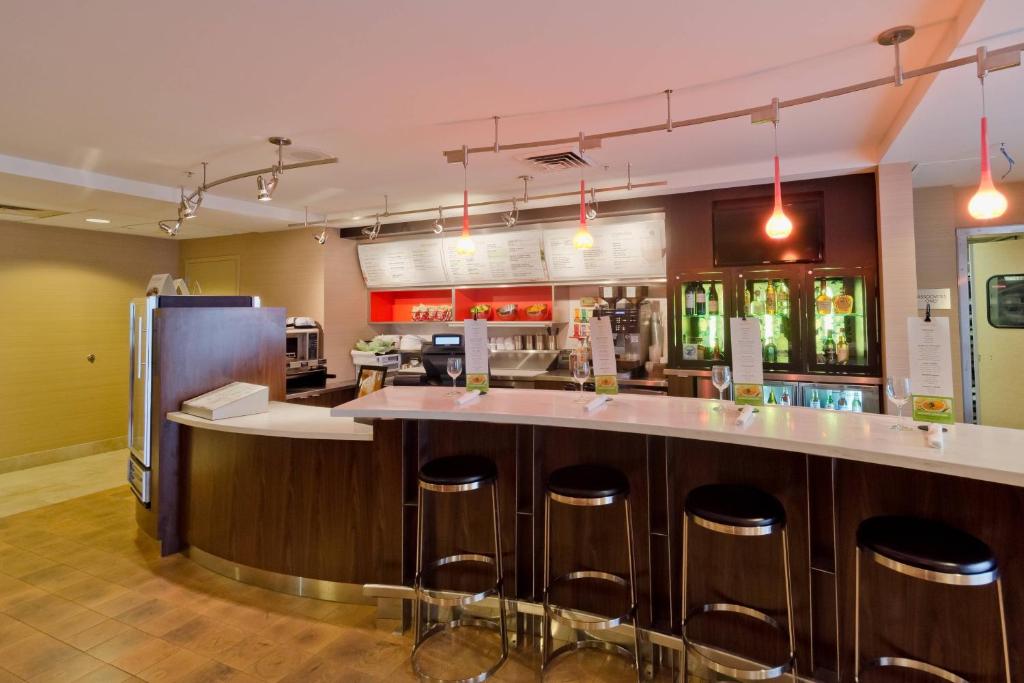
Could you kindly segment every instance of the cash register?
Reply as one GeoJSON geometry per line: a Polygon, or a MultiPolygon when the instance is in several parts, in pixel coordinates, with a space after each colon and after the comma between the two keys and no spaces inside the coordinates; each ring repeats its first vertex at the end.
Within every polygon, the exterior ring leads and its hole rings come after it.
{"type": "Polygon", "coordinates": [[[408,375],[396,375],[394,385],[422,385],[451,386],[451,380],[447,372],[448,358],[455,356],[460,357],[462,361],[462,372],[456,381],[456,386],[465,386],[465,352],[462,334],[434,334],[430,344],[424,345],[421,351],[421,359],[424,372],[420,374],[408,375]]]}

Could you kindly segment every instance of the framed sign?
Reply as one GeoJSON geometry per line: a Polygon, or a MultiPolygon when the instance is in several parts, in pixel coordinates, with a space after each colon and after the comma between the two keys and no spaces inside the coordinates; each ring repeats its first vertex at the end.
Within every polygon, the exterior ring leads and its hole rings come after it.
{"type": "Polygon", "coordinates": [[[361,398],[377,391],[383,388],[387,372],[387,368],[383,366],[358,366],[356,378],[357,386],[357,398],[361,398]]]}

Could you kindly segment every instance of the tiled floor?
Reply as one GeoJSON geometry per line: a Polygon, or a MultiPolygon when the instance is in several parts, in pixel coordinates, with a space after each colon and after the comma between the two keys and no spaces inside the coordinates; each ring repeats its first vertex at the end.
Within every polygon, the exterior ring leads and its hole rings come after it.
{"type": "Polygon", "coordinates": [[[0,474],[0,518],[6,516],[116,487],[125,482],[128,451],[124,449],[33,468],[0,474]]]}
{"type": "MultiPolygon", "coordinates": [[[[123,486],[0,519],[0,681],[270,681],[412,681],[409,636],[377,629],[373,608],[299,598],[241,584],[206,570],[181,556],[159,557],[156,544],[136,530],[131,492],[123,486]]],[[[618,659],[592,651],[564,661],[546,680],[558,681],[629,681],[636,675],[618,659]]],[[[457,667],[475,665],[464,643],[441,642],[426,656],[426,664],[457,667]]],[[[494,679],[498,680],[536,680],[536,655],[516,653],[494,679]]]]}

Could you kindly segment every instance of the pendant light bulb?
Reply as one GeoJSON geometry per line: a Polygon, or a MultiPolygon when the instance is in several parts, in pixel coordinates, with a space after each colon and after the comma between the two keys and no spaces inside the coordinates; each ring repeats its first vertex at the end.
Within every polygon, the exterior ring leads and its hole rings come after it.
{"type": "Polygon", "coordinates": [[[1007,198],[995,188],[992,178],[988,150],[987,117],[983,116],[981,120],[981,175],[978,190],[969,201],[968,212],[974,218],[980,220],[991,220],[1002,216],[1008,208],[1007,198]]]}
{"type": "Polygon", "coordinates": [[[585,183],[583,179],[580,180],[580,222],[579,227],[573,238],[573,246],[578,250],[585,250],[594,247],[594,240],[592,235],[589,231],[587,223],[587,214],[585,188],[585,183]]]}
{"type": "Polygon", "coordinates": [[[785,239],[791,235],[793,228],[792,222],[785,213],[783,209],[781,195],[780,170],[779,156],[774,155],[774,205],[773,212],[766,223],[765,228],[766,234],[773,239],[785,239]]]}
{"type": "Polygon", "coordinates": [[[470,235],[468,204],[468,188],[464,192],[464,201],[462,227],[461,234],[456,243],[456,253],[461,256],[472,256],[475,252],[475,246],[470,235]]]}

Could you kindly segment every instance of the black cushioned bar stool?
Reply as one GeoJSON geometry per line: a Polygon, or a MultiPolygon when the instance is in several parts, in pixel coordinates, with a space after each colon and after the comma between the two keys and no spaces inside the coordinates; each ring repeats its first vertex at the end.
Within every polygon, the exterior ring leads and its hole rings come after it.
{"type": "Polygon", "coordinates": [[[876,658],[862,666],[860,648],[860,603],[862,558],[867,557],[885,568],[916,579],[957,586],[983,586],[995,584],[1004,658],[1005,678],[1008,683],[1011,679],[1003,592],[996,559],[990,548],[982,541],[963,531],[938,521],[904,516],[878,516],[862,521],[857,531],[855,582],[855,644],[854,676],[857,681],[862,671],[880,667],[897,667],[924,672],[953,683],[967,683],[965,679],[944,668],[914,658],[887,656],[876,658]]]}
{"type": "Polygon", "coordinates": [[[692,489],[687,496],[684,505],[682,579],[682,614],[684,618],[682,629],[683,651],[682,673],[685,681],[688,655],[693,655],[702,664],[713,671],[740,680],[764,680],[778,677],[795,669],[795,645],[789,543],[785,511],[780,501],[770,494],[750,486],[724,484],[711,484],[692,489]],[[771,535],[779,532],[783,555],[782,579],[786,598],[787,622],[785,631],[777,620],[763,611],[748,606],[724,602],[703,604],[692,610],[688,606],[687,590],[688,576],[690,571],[688,554],[691,523],[712,532],[742,537],[771,535]],[[733,613],[761,621],[788,637],[788,656],[786,661],[757,668],[737,668],[716,650],[689,637],[687,630],[692,618],[705,614],[722,612],[733,613]]]}
{"type": "Polygon", "coordinates": [[[542,667],[547,668],[558,656],[583,648],[595,648],[617,653],[630,658],[636,668],[638,681],[642,679],[640,636],[636,621],[638,604],[636,582],[635,542],[631,514],[629,481],[625,474],[614,468],[593,464],[582,464],[561,468],[551,473],[545,489],[544,534],[544,569],[542,659],[542,667]],[[627,554],[629,563],[628,580],[609,572],[594,570],[577,570],[551,579],[551,503],[582,507],[609,506],[621,500],[623,504],[625,513],[627,554]],[[557,585],[584,579],[604,581],[626,590],[630,605],[625,613],[607,619],[589,618],[550,602],[551,589],[557,585]],[[617,644],[603,640],[586,639],[570,642],[552,652],[552,621],[586,632],[610,629],[627,622],[634,626],[634,648],[633,652],[617,644]]]}
{"type": "Polygon", "coordinates": [[[419,472],[417,525],[416,564],[414,580],[415,594],[413,621],[414,634],[413,669],[422,681],[456,681],[460,683],[478,683],[487,679],[496,672],[508,657],[508,639],[502,563],[502,551],[499,516],[499,497],[497,487],[497,467],[490,459],[478,456],[467,455],[438,458],[423,465],[419,472]],[[474,491],[484,487],[490,488],[492,507],[494,556],[474,553],[459,553],[443,557],[424,564],[424,499],[426,493],[451,494],[474,491]],[[466,679],[436,679],[420,669],[417,656],[422,645],[434,635],[463,626],[481,627],[499,631],[501,640],[501,656],[489,669],[466,679]],[[483,563],[494,567],[495,583],[476,593],[466,595],[427,585],[424,577],[434,570],[455,563],[483,563]],[[425,630],[428,625],[422,604],[451,608],[462,608],[481,601],[492,595],[497,595],[499,604],[499,619],[497,624],[491,621],[463,615],[450,621],[436,624],[425,630]]]}

